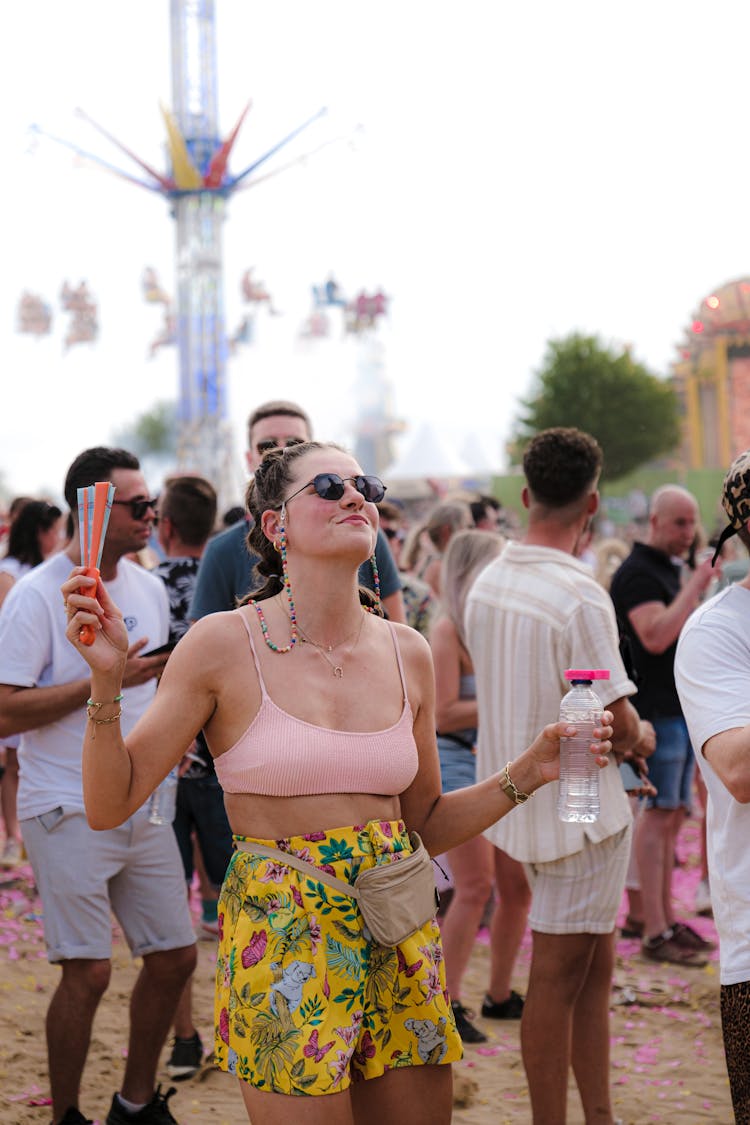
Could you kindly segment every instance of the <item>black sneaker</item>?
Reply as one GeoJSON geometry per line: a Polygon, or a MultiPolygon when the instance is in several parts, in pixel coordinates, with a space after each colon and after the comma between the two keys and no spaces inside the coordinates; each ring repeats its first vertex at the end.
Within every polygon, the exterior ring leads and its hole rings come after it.
{"type": "Polygon", "coordinates": [[[170,1097],[176,1093],[176,1088],[170,1087],[165,1094],[161,1094],[161,1086],[158,1085],[151,1102],[135,1113],[130,1113],[122,1106],[116,1093],[113,1097],[111,1106],[104,1125],[178,1125],[167,1104],[170,1097]]]}
{"type": "Polygon", "coordinates": [[[457,1030],[462,1041],[473,1044],[487,1042],[487,1036],[471,1023],[469,1017],[474,1017],[474,1013],[467,1009],[459,1001],[452,1001],[451,1005],[457,1030]]]}
{"type": "Polygon", "coordinates": [[[85,1118],[77,1107],[69,1107],[60,1121],[58,1125],[94,1125],[93,1120],[85,1118]]]}
{"type": "Polygon", "coordinates": [[[504,1002],[495,1002],[487,993],[482,1004],[481,1015],[486,1018],[505,1020],[521,1019],[525,999],[512,989],[509,996],[504,1002]]]}
{"type": "Polygon", "coordinates": [[[197,1030],[193,1036],[187,1039],[175,1037],[173,1041],[172,1051],[166,1065],[166,1069],[171,1078],[178,1081],[187,1079],[195,1075],[201,1068],[203,1060],[203,1045],[197,1030]]]}

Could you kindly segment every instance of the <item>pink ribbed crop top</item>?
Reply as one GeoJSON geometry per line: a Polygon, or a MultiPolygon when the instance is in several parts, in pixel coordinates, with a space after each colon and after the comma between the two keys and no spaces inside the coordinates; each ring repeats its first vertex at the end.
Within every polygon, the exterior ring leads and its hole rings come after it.
{"type": "Polygon", "coordinates": [[[399,721],[388,729],[370,732],[349,732],[320,727],[290,715],[275,704],[267,692],[248,620],[243,612],[241,617],[247,632],[261,690],[261,705],[249,727],[231,748],[215,758],[216,775],[225,792],[283,797],[337,793],[363,793],[381,795],[398,795],[410,785],[417,773],[418,755],[412,729],[413,719],[407,693],[403,667],[395,631],[389,622],[405,700],[399,721]]]}

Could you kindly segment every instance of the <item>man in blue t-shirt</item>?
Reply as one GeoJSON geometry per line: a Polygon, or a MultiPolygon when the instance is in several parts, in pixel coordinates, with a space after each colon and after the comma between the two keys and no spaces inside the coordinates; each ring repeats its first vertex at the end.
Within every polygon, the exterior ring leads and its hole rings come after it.
{"type": "MultiPolygon", "coordinates": [[[[248,526],[244,519],[218,535],[209,542],[202,556],[190,611],[190,619],[195,621],[211,613],[235,609],[238,599],[244,597],[255,585],[253,570],[257,560],[248,552],[246,541],[248,526]]],[[[312,428],[309,417],[302,408],[292,402],[277,400],[262,404],[251,413],[248,420],[248,448],[245,455],[249,473],[254,473],[265,453],[271,449],[305,442],[312,439],[312,428]]],[[[390,620],[405,623],[405,615],[399,575],[385,538],[379,530],[375,551],[383,607],[390,620]]],[[[360,583],[370,589],[374,588],[372,571],[369,562],[360,567],[360,583]]]]}

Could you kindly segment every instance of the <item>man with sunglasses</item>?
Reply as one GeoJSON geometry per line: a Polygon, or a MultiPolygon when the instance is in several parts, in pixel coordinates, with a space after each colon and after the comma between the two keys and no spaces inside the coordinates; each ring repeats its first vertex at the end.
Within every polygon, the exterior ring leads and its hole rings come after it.
{"type": "MultiPolygon", "coordinates": [[[[190,612],[191,619],[195,621],[210,613],[234,609],[238,601],[253,588],[256,559],[248,553],[246,542],[248,527],[244,519],[210,540],[202,557],[190,612]]],[[[272,400],[256,408],[248,417],[248,448],[245,455],[248,471],[253,474],[269,449],[298,444],[312,439],[312,425],[306,412],[295,403],[283,400],[272,400]]],[[[375,551],[380,583],[381,600],[389,619],[402,623],[406,621],[399,574],[384,535],[379,531],[375,551]]],[[[364,564],[360,571],[360,583],[371,589],[375,588],[370,564],[364,564]]]]}
{"type": "Polygon", "coordinates": [[[75,527],[67,548],[37,567],[15,585],[5,602],[0,623],[0,735],[21,731],[18,812],[24,841],[42,901],[48,959],[61,966],[61,978],[48,1008],[46,1026],[53,1125],[88,1125],[78,1106],[79,1089],[88,1051],[94,1016],[110,977],[112,910],[117,917],[133,954],[143,960],[130,1002],[130,1041],[121,1092],[114,1095],[105,1125],[169,1125],[176,1121],[167,1104],[168,1096],[154,1089],[158,1062],[180,994],[196,962],[195,942],[185,891],[182,865],[172,827],[151,825],[145,805],[116,830],[98,832],[89,828],[83,804],[81,748],[91,681],[87,665],[65,640],[66,617],[58,589],[80,559],[77,488],[109,479],[116,489],[100,565],[102,581],[118,600],[131,641],[125,665],[121,720],[130,730],[152,701],[167,655],[142,656],[167,641],[169,622],[168,600],[163,582],[125,557],[146,546],[156,513],[137,459],[126,450],[96,447],[80,453],[68,470],[64,491],[75,527]]]}

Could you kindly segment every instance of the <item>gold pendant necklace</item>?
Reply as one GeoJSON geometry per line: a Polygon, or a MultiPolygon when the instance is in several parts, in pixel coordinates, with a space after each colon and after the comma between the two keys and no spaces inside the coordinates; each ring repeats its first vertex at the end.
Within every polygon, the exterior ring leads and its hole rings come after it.
{"type": "MultiPolygon", "coordinates": [[[[297,629],[302,642],[311,645],[325,660],[331,668],[333,676],[338,679],[343,678],[343,666],[332,661],[328,654],[342,645],[355,634],[350,634],[336,645],[330,646],[326,646],[318,643],[310,639],[298,625],[297,629]]],[[[351,656],[356,648],[360,638],[365,618],[365,615],[363,611],[359,626],[356,632],[356,639],[348,655],[351,656]]]]}

